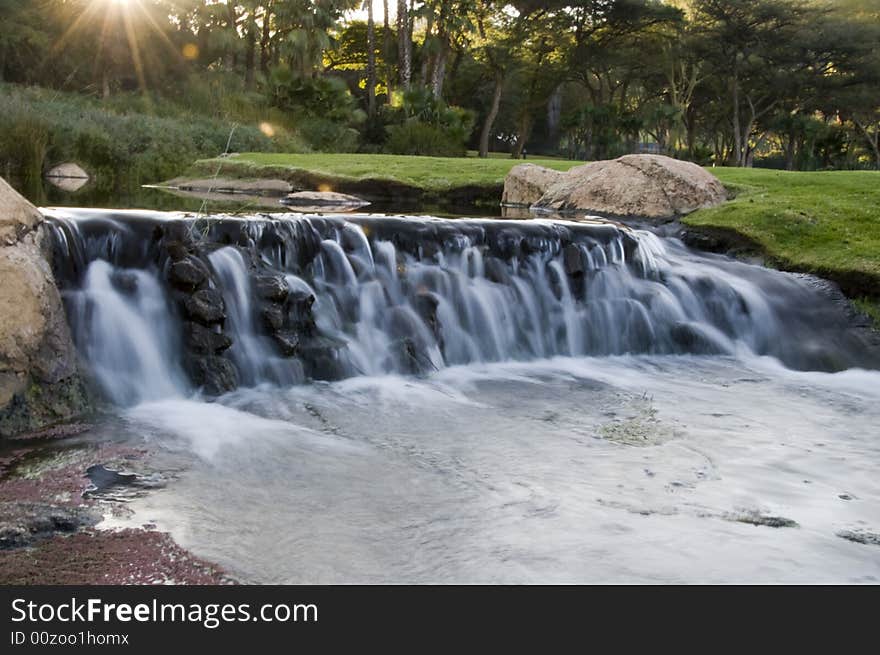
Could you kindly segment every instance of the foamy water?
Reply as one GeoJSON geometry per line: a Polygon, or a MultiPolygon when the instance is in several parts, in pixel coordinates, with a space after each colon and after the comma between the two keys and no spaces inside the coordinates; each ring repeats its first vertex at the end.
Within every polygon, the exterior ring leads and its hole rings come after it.
{"type": "Polygon", "coordinates": [[[854,370],[836,374],[791,372],[771,360],[697,357],[616,357],[454,367],[425,379],[398,377],[359,378],[318,386],[238,392],[214,404],[178,401],[140,406],[126,413],[133,429],[185,462],[187,470],[173,486],[135,503],[135,522],[155,521],[196,553],[221,564],[246,581],[267,583],[410,582],[871,582],[880,580],[880,547],[846,541],[835,533],[846,530],[880,531],[880,483],[875,475],[880,458],[880,373],[854,370]],[[797,527],[768,527],[739,521],[756,517],[779,517],[797,522],[797,527]]]}

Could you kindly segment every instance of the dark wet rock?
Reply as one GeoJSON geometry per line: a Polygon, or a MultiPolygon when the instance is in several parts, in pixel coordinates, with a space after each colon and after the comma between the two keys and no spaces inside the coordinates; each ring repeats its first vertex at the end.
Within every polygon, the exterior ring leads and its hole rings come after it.
{"type": "Polygon", "coordinates": [[[489,280],[495,283],[509,285],[511,282],[511,277],[506,263],[497,257],[487,257],[484,263],[485,273],[485,277],[489,280]]]}
{"type": "Polygon", "coordinates": [[[183,242],[179,241],[168,241],[165,245],[166,250],[171,260],[175,262],[183,260],[189,256],[189,250],[183,242]]]}
{"type": "Polygon", "coordinates": [[[316,299],[314,295],[304,290],[298,290],[294,291],[291,291],[288,296],[288,305],[296,314],[310,313],[312,307],[316,299]]]}
{"type": "Polygon", "coordinates": [[[872,532],[860,529],[854,530],[843,530],[836,533],[836,536],[852,542],[867,545],[880,546],[880,533],[872,532]]]}
{"type": "Polygon", "coordinates": [[[101,519],[100,513],[84,508],[56,505],[37,502],[33,503],[0,503],[0,550],[29,546],[39,540],[48,538],[60,533],[72,533],[83,528],[96,525],[101,519]]]}
{"type": "Polygon", "coordinates": [[[282,330],[274,333],[272,336],[284,356],[292,356],[297,354],[299,349],[300,338],[297,332],[290,330],[282,330]]]}
{"type": "Polygon", "coordinates": [[[422,320],[430,327],[436,338],[441,337],[440,327],[437,315],[437,309],[439,305],[439,297],[431,292],[425,291],[417,294],[415,301],[415,308],[422,320]]]}
{"type": "Polygon", "coordinates": [[[715,343],[695,325],[688,323],[676,323],[670,330],[670,336],[674,342],[685,352],[696,354],[717,354],[721,351],[716,343],[715,343]]]}
{"type": "Polygon", "coordinates": [[[264,307],[261,312],[262,319],[267,328],[272,332],[276,332],[282,329],[285,323],[285,313],[282,306],[276,304],[272,304],[264,307]]]}
{"type": "Polygon", "coordinates": [[[160,231],[160,237],[164,240],[166,244],[179,243],[185,248],[190,247],[193,243],[193,225],[187,221],[163,221],[158,227],[160,231]]]}
{"type": "Polygon", "coordinates": [[[254,287],[257,295],[262,299],[277,302],[283,302],[287,299],[289,292],[288,286],[284,277],[279,275],[259,275],[254,278],[254,287]]]}
{"type": "Polygon", "coordinates": [[[124,486],[130,485],[135,483],[137,479],[137,475],[133,473],[123,473],[109,469],[102,464],[90,466],[86,471],[86,475],[92,483],[86,494],[103,491],[113,486],[119,485],[124,486]]]}
{"type": "Polygon", "coordinates": [[[306,374],[309,378],[317,380],[335,380],[343,377],[344,371],[340,364],[340,352],[346,348],[345,341],[322,335],[303,337],[297,347],[297,354],[303,363],[306,374]]]}
{"type": "Polygon", "coordinates": [[[855,499],[852,495],[845,493],[841,494],[837,496],[842,500],[849,501],[855,499]]]}
{"type": "Polygon", "coordinates": [[[791,528],[800,527],[796,521],[785,517],[762,514],[758,512],[747,512],[740,514],[733,515],[727,518],[737,522],[758,526],[763,526],[775,528],[791,528]]]}
{"type": "Polygon", "coordinates": [[[408,374],[415,375],[425,374],[435,369],[429,358],[418,348],[414,340],[409,337],[403,337],[392,343],[391,348],[396,360],[396,368],[408,374]]]}
{"type": "Polygon", "coordinates": [[[215,356],[189,357],[186,367],[192,381],[203,389],[206,394],[214,396],[231,391],[238,387],[239,380],[237,370],[231,361],[222,357],[215,356]]]}
{"type": "Polygon", "coordinates": [[[224,301],[220,292],[215,289],[202,289],[191,296],[187,297],[184,304],[187,315],[193,320],[204,325],[213,325],[222,322],[226,317],[224,301]]]}
{"type": "Polygon", "coordinates": [[[188,256],[184,258],[174,262],[169,269],[169,280],[178,289],[189,292],[193,292],[205,283],[209,276],[209,272],[206,265],[196,257],[188,256]]]}
{"type": "Polygon", "coordinates": [[[568,244],[563,251],[563,263],[566,274],[570,276],[582,276],[585,272],[583,257],[580,249],[573,244],[568,244]]]}
{"type": "Polygon", "coordinates": [[[134,473],[126,473],[109,468],[103,464],[91,465],[86,471],[86,475],[92,484],[83,493],[83,497],[99,498],[111,500],[127,500],[135,496],[143,494],[145,490],[159,488],[164,486],[164,480],[161,475],[156,474],[145,476],[134,473]]]}
{"type": "Polygon", "coordinates": [[[187,348],[195,353],[205,355],[212,355],[219,354],[227,350],[233,343],[231,338],[227,335],[194,322],[186,322],[184,328],[185,339],[187,348]]]}

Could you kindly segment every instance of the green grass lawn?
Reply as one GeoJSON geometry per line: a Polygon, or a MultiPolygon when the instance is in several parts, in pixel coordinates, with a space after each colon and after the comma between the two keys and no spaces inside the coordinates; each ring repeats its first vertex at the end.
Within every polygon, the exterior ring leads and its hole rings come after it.
{"type": "Polygon", "coordinates": [[[859,295],[858,286],[864,286],[863,294],[880,298],[880,171],[792,172],[756,169],[715,168],[709,170],[736,194],[734,199],[716,208],[700,210],[686,217],[683,222],[690,226],[734,231],[756,243],[771,262],[782,268],[819,274],[838,281],[851,295],[859,295]]]}
{"type": "Polygon", "coordinates": [[[583,162],[552,159],[541,159],[513,160],[508,157],[481,159],[475,157],[457,158],[424,157],[376,154],[303,154],[243,153],[220,160],[201,161],[200,165],[222,162],[242,165],[246,167],[276,167],[305,170],[319,174],[348,179],[375,179],[395,181],[429,191],[442,191],[457,187],[472,186],[488,187],[501,185],[508,171],[515,165],[521,163],[531,163],[564,171],[583,162]]]}

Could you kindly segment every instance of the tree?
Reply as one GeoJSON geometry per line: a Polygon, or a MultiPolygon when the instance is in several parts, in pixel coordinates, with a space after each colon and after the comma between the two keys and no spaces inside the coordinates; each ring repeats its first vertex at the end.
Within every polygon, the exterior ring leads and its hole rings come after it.
{"type": "Polygon", "coordinates": [[[367,68],[367,78],[366,82],[368,102],[368,115],[371,119],[375,117],[376,111],[376,70],[375,51],[376,47],[375,40],[375,27],[373,11],[373,4],[372,0],[365,0],[368,18],[367,27],[367,55],[368,59],[367,68]]]}

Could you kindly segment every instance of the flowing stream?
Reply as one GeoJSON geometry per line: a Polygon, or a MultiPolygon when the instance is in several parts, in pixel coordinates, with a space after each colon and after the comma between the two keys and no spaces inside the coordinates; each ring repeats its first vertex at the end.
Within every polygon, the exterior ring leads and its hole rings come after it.
{"type": "Polygon", "coordinates": [[[604,222],[457,220],[406,217],[274,215],[191,217],[179,214],[50,209],[56,269],[79,352],[128,433],[151,444],[158,462],[180,473],[170,486],[133,501],[131,523],[155,522],[192,551],[224,566],[245,582],[317,582],[878,581],[880,575],[880,483],[875,474],[880,458],[880,357],[875,334],[854,324],[845,301],[817,280],[692,251],[675,239],[604,222]]]}

